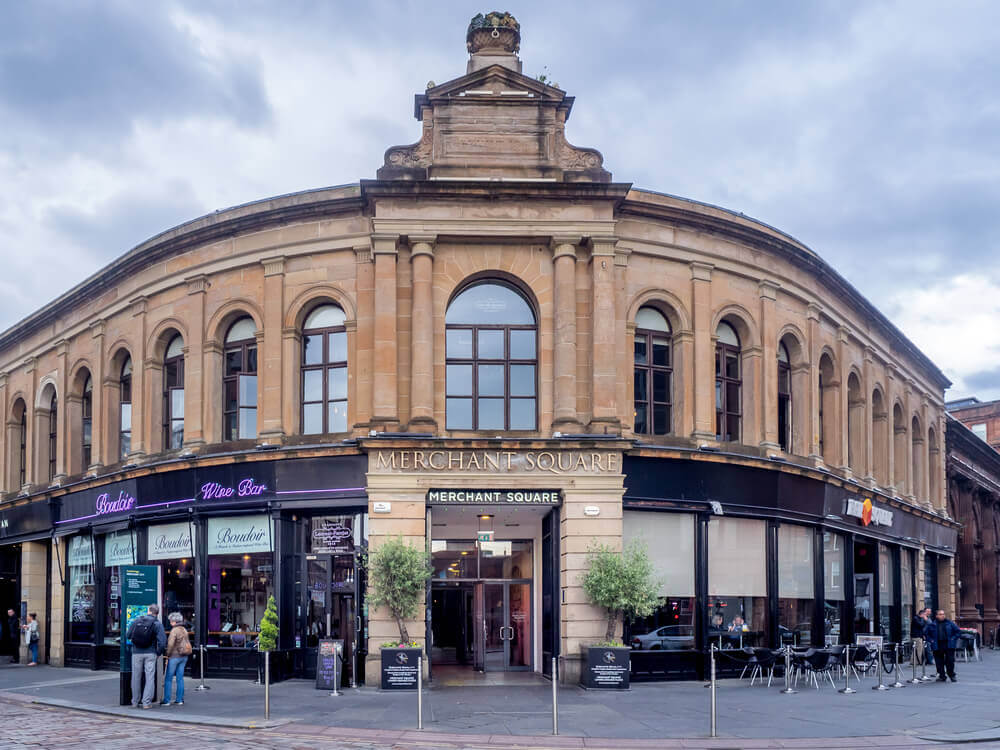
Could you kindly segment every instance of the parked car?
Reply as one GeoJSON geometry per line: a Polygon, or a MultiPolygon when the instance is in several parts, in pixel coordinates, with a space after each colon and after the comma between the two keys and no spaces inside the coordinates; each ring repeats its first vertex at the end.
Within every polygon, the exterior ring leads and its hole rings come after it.
{"type": "Polygon", "coordinates": [[[673,625],[661,627],[649,633],[633,636],[631,643],[631,647],[636,650],[689,650],[695,648],[694,629],[692,625],[673,625]]]}

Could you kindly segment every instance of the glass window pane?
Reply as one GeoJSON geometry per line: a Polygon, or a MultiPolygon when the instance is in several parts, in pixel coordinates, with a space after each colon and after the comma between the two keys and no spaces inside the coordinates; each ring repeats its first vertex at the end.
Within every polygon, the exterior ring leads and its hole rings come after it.
{"type": "Polygon", "coordinates": [[[179,385],[178,379],[179,361],[174,361],[165,363],[164,368],[164,380],[165,388],[170,388],[179,385]]]}
{"type": "Polygon", "coordinates": [[[740,410],[740,388],[739,384],[733,383],[726,383],[726,410],[731,413],[738,413],[740,410]]]}
{"type": "Polygon", "coordinates": [[[536,346],[535,331],[527,330],[510,330],[510,359],[536,359],[536,346]]]}
{"type": "Polygon", "coordinates": [[[320,335],[303,336],[303,362],[307,365],[318,364],[322,363],[323,357],[323,337],[320,335]]]}
{"type": "Polygon", "coordinates": [[[445,320],[449,324],[494,324],[500,322],[510,325],[530,325],[535,323],[534,313],[524,298],[510,287],[493,282],[475,284],[461,292],[449,305],[445,320]]]}
{"type": "Polygon", "coordinates": [[[447,429],[472,429],[472,398],[446,398],[446,423],[447,429]]]}
{"type": "Polygon", "coordinates": [[[303,373],[303,402],[321,401],[323,397],[323,370],[305,370],[303,373]]]}
{"type": "Polygon", "coordinates": [[[447,358],[472,359],[472,329],[448,329],[446,333],[447,350],[446,354],[447,358]]]}
{"type": "Polygon", "coordinates": [[[652,342],[653,354],[652,360],[654,365],[663,366],[670,366],[670,348],[668,339],[654,338],[652,342]]]}
{"type": "Polygon", "coordinates": [[[329,334],[329,350],[331,362],[343,362],[347,361],[347,336],[346,332],[336,332],[329,334]]]}
{"type": "Polygon", "coordinates": [[[225,373],[227,376],[239,373],[242,369],[242,349],[237,349],[228,351],[225,354],[225,373]]]}
{"type": "Polygon", "coordinates": [[[342,400],[347,398],[347,368],[342,367],[330,369],[329,373],[328,393],[327,398],[330,400],[342,400]]]}
{"type": "Polygon", "coordinates": [[[536,400],[533,398],[515,398],[510,400],[510,430],[532,430],[536,429],[536,400]]]}
{"type": "Polygon", "coordinates": [[[347,401],[333,401],[328,404],[328,432],[347,432],[347,401]]]}
{"type": "Polygon", "coordinates": [[[739,354],[727,352],[725,359],[726,361],[726,375],[728,378],[737,379],[740,377],[739,368],[739,354]]]}
{"type": "Polygon", "coordinates": [[[239,405],[242,407],[255,407],[257,404],[257,377],[254,375],[245,375],[239,377],[239,405]]]}
{"type": "Polygon", "coordinates": [[[225,339],[226,343],[236,342],[253,339],[256,332],[256,327],[251,317],[243,317],[232,324],[228,331],[225,339]]]}
{"type": "Polygon", "coordinates": [[[480,330],[478,333],[478,350],[477,354],[480,359],[504,359],[504,332],[501,330],[480,330]]]}
{"type": "Polygon", "coordinates": [[[812,599],[814,595],[813,582],[813,541],[814,533],[811,528],[786,524],[782,524],[778,530],[778,546],[779,598],[790,598],[812,599]]]}
{"type": "Polygon", "coordinates": [[[653,371],[653,400],[657,402],[670,402],[670,377],[668,372],[660,371],[653,371]]]}
{"type": "Polygon", "coordinates": [[[85,419],[82,424],[82,441],[86,446],[92,443],[92,421],[89,419],[85,419]]]}
{"type": "Polygon", "coordinates": [[[225,439],[228,440],[236,439],[238,418],[237,412],[233,412],[224,414],[224,429],[225,439]]]}
{"type": "Polygon", "coordinates": [[[236,380],[229,380],[224,383],[224,411],[229,412],[235,411],[238,404],[237,400],[238,392],[237,384],[236,380]]]}
{"type": "Polygon", "coordinates": [[[669,434],[669,418],[670,408],[664,405],[653,405],[653,433],[659,435],[669,434]]]}
{"type": "Polygon", "coordinates": [[[171,424],[171,449],[178,449],[182,447],[183,443],[183,419],[173,420],[171,424]]]}
{"type": "Polygon", "coordinates": [[[637,401],[646,401],[648,398],[648,370],[637,367],[634,371],[634,396],[637,401]]]}
{"type": "Polygon", "coordinates": [[[723,391],[721,382],[717,380],[715,385],[716,395],[716,409],[721,411],[722,407],[722,395],[723,391]]]}
{"type": "Polygon", "coordinates": [[[131,429],[132,415],[132,405],[128,403],[121,404],[120,421],[120,429],[123,431],[128,431],[131,429]]]}
{"type": "Polygon", "coordinates": [[[535,396],[535,365],[510,365],[510,396],[535,396]]]}
{"type": "Polygon", "coordinates": [[[727,429],[728,435],[727,439],[731,441],[740,441],[740,420],[739,416],[731,415],[727,419],[727,429]]]}
{"type": "Polygon", "coordinates": [[[504,365],[478,365],[478,392],[480,396],[504,396],[504,365]]]}
{"type": "Polygon", "coordinates": [[[183,418],[184,414],[184,388],[178,388],[170,391],[171,397],[171,417],[177,419],[183,418]]]}
{"type": "Polygon", "coordinates": [[[446,390],[447,395],[452,396],[472,396],[472,365],[447,365],[446,369],[447,373],[446,390]]]}
{"type": "Polygon", "coordinates": [[[310,312],[304,323],[304,330],[335,327],[344,325],[346,317],[344,312],[340,307],[333,305],[321,305],[310,312]]]}
{"type": "Polygon", "coordinates": [[[124,432],[120,434],[120,457],[125,458],[131,450],[131,432],[124,432]]]}
{"type": "Polygon", "coordinates": [[[636,336],[634,343],[634,360],[636,364],[648,364],[647,357],[647,338],[644,336],[636,336]]]}
{"type": "Polygon", "coordinates": [[[247,359],[245,371],[250,374],[255,374],[257,371],[257,350],[256,346],[247,348],[247,359]]]}
{"type": "Polygon", "coordinates": [[[303,426],[302,428],[303,434],[319,434],[323,432],[323,425],[322,421],[323,413],[323,407],[321,403],[311,403],[303,405],[303,426]]]}
{"type": "Polygon", "coordinates": [[[480,430],[489,430],[494,429],[501,430],[505,429],[504,418],[504,399],[500,398],[480,398],[478,401],[478,423],[477,428],[480,430]]]}
{"type": "Polygon", "coordinates": [[[248,439],[255,438],[257,434],[256,421],[256,408],[241,408],[239,412],[240,423],[239,424],[239,439],[248,439]]]}
{"type": "Polygon", "coordinates": [[[634,432],[644,434],[648,432],[647,413],[647,409],[646,405],[637,403],[635,407],[634,432]]]}

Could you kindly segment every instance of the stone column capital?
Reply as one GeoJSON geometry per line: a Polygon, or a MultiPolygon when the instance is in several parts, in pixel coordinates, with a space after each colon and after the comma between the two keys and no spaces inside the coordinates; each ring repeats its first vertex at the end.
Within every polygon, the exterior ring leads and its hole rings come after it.
{"type": "Polygon", "coordinates": [[[57,357],[65,357],[68,352],[68,341],[65,339],[61,339],[56,342],[54,347],[57,357]]]}
{"type": "Polygon", "coordinates": [[[141,295],[130,301],[132,316],[134,317],[145,314],[147,309],[148,297],[144,295],[141,295]]]}
{"type": "Polygon", "coordinates": [[[437,238],[437,234],[410,234],[408,237],[410,248],[411,261],[418,256],[424,255],[433,259],[435,246],[437,238]]]}
{"type": "Polygon", "coordinates": [[[352,248],[356,256],[356,262],[359,264],[372,263],[372,251],[371,242],[366,242],[353,245],[352,248]]]}
{"type": "Polygon", "coordinates": [[[92,337],[97,338],[104,336],[106,329],[106,322],[104,318],[93,321],[90,326],[92,337]]]}
{"type": "Polygon", "coordinates": [[[569,257],[575,262],[577,259],[577,250],[579,238],[576,238],[577,242],[567,240],[565,241],[558,241],[554,237],[550,243],[553,255],[553,261],[563,257],[569,257]]]}
{"type": "Polygon", "coordinates": [[[372,235],[372,253],[374,256],[383,255],[389,255],[396,256],[398,253],[398,244],[400,237],[398,234],[378,233],[372,235]]]}
{"type": "Polygon", "coordinates": [[[698,262],[692,262],[689,264],[691,272],[691,279],[694,281],[699,281],[710,282],[714,265],[698,262]]]}
{"type": "Polygon", "coordinates": [[[618,238],[608,235],[604,236],[593,236],[588,239],[592,259],[596,257],[612,257],[614,256],[618,238]]]}
{"type": "Polygon", "coordinates": [[[819,321],[822,310],[822,307],[814,303],[810,303],[807,307],[807,319],[811,321],[819,321]]]}
{"type": "Polygon", "coordinates": [[[205,294],[209,286],[208,276],[203,274],[198,274],[185,279],[187,286],[187,294],[191,295],[198,294],[205,294]]]}
{"type": "Polygon", "coordinates": [[[776,301],[776,295],[777,291],[780,287],[779,283],[769,280],[761,280],[758,284],[758,293],[760,298],[772,301],[776,301]]]}
{"type": "Polygon", "coordinates": [[[262,259],[260,262],[264,269],[264,277],[279,276],[284,275],[285,256],[281,255],[262,259]]]}

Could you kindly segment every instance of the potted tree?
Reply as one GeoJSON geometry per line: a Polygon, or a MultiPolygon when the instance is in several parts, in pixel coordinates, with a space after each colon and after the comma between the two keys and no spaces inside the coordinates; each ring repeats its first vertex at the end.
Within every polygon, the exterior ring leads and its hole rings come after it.
{"type": "Polygon", "coordinates": [[[653,565],[643,544],[633,541],[620,553],[604,545],[593,545],[588,554],[588,569],[581,580],[584,591],[592,603],[606,611],[607,623],[604,641],[582,646],[582,658],[581,685],[591,689],[629,689],[630,661],[629,650],[622,641],[616,638],[618,627],[623,618],[645,617],[652,613],[657,605],[659,584],[654,575],[653,565]]]}
{"type": "Polygon", "coordinates": [[[399,640],[381,644],[381,689],[387,690],[416,689],[418,660],[422,653],[421,645],[411,639],[406,629],[406,620],[416,617],[426,596],[426,586],[432,570],[427,553],[424,549],[405,543],[401,537],[385,539],[368,557],[369,605],[374,608],[385,607],[395,620],[399,631],[399,640]]]}
{"type": "Polygon", "coordinates": [[[258,639],[258,650],[264,654],[265,715],[265,719],[269,719],[270,707],[270,652],[276,648],[279,631],[275,599],[272,594],[268,599],[264,615],[262,617],[258,639]]]}

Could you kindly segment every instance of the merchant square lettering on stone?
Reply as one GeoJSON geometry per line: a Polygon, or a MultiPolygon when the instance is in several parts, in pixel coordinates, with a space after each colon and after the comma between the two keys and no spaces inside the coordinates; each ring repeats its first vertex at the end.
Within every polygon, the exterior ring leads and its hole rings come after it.
{"type": "Polygon", "coordinates": [[[376,458],[376,469],[395,471],[463,471],[566,474],[571,473],[617,473],[621,471],[619,455],[611,452],[559,451],[543,451],[467,450],[400,450],[396,451],[379,451],[376,458]]]}

